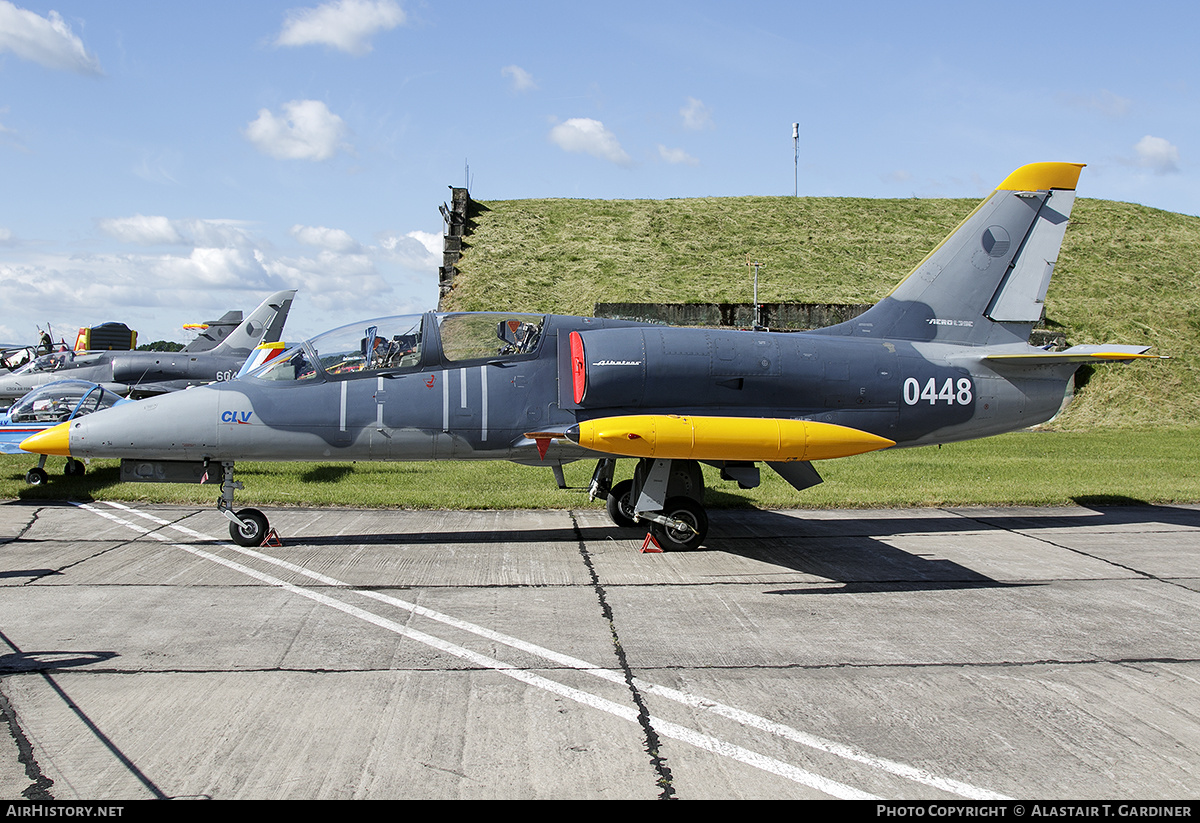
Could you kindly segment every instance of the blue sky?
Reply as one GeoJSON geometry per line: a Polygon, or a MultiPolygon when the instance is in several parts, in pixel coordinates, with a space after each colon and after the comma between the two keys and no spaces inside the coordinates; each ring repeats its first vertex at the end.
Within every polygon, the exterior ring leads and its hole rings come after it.
{"type": "Polygon", "coordinates": [[[353,0],[330,2],[15,2],[0,2],[0,340],[31,341],[47,323],[70,340],[78,327],[118,319],[138,330],[142,341],[187,339],[182,324],[212,319],[231,307],[247,311],[279,287],[300,289],[285,335],[290,341],[359,319],[435,308],[442,227],[438,207],[464,182],[481,201],[533,197],[638,198],[761,195],[888,197],[982,197],[1018,165],[1047,160],[1087,162],[1078,193],[1200,215],[1197,169],[1200,69],[1194,42],[1200,19],[1195,3],[1015,2],[1000,4],[913,2],[433,2],[353,0]],[[792,122],[800,123],[798,174],[794,164],[792,122]]]}

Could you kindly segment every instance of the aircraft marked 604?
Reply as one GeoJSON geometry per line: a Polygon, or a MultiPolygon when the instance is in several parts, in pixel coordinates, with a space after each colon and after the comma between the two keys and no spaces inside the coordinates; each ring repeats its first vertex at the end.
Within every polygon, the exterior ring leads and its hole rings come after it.
{"type": "MultiPolygon", "coordinates": [[[[66,379],[84,380],[99,384],[108,390],[135,397],[148,396],[206,384],[214,380],[221,382],[232,380],[260,344],[279,341],[296,291],[290,288],[271,295],[242,321],[221,324],[232,329],[218,343],[201,336],[179,352],[126,351],[54,352],[38,357],[10,375],[0,376],[0,407],[7,405],[37,387],[66,379]]],[[[229,312],[226,317],[240,317],[241,312],[229,312]]]]}

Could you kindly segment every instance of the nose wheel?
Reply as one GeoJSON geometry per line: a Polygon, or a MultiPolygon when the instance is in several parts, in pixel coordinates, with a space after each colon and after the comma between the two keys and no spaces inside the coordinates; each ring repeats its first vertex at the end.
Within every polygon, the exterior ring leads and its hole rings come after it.
{"type": "Polygon", "coordinates": [[[233,479],[234,464],[230,462],[222,462],[222,496],[218,503],[218,509],[230,522],[230,537],[236,544],[245,547],[257,547],[263,545],[270,531],[268,518],[260,511],[253,508],[242,509],[235,512],[233,508],[234,492],[243,488],[243,484],[233,479]]]}
{"type": "Polygon", "coordinates": [[[262,545],[269,530],[269,522],[265,515],[257,509],[248,508],[238,511],[234,515],[238,520],[230,522],[230,535],[234,542],[243,547],[254,547],[262,545]]]}

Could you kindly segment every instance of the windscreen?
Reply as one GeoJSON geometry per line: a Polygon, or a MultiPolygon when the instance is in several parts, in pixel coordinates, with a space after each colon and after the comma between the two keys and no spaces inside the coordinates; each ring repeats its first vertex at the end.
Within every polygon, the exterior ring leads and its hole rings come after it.
{"type": "Polygon", "coordinates": [[[315,337],[275,358],[248,376],[256,379],[278,381],[296,381],[414,367],[420,364],[422,351],[421,315],[408,315],[367,321],[342,327],[315,337]]]}
{"type": "Polygon", "coordinates": [[[112,406],[124,399],[115,393],[104,389],[97,384],[84,381],[59,381],[42,387],[27,394],[11,407],[8,413],[11,423],[56,423],[112,406]]]}

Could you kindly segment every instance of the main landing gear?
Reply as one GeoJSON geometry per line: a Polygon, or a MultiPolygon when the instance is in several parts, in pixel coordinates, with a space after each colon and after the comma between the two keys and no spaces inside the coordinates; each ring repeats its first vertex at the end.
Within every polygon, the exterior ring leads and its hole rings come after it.
{"type": "Polygon", "coordinates": [[[699,464],[694,460],[640,459],[632,479],[613,484],[616,459],[607,458],[599,460],[589,488],[589,495],[594,498],[603,496],[607,498],[607,511],[615,524],[622,527],[634,527],[643,522],[648,523],[651,534],[663,549],[691,550],[699,547],[707,535],[708,518],[703,505],[704,484],[699,464]]]}
{"type": "Polygon", "coordinates": [[[233,479],[234,462],[222,462],[221,498],[217,505],[218,509],[230,522],[230,534],[233,541],[244,548],[262,546],[269,532],[269,523],[267,518],[259,509],[247,508],[234,512],[233,507],[235,491],[244,488],[242,483],[233,479]]]}

